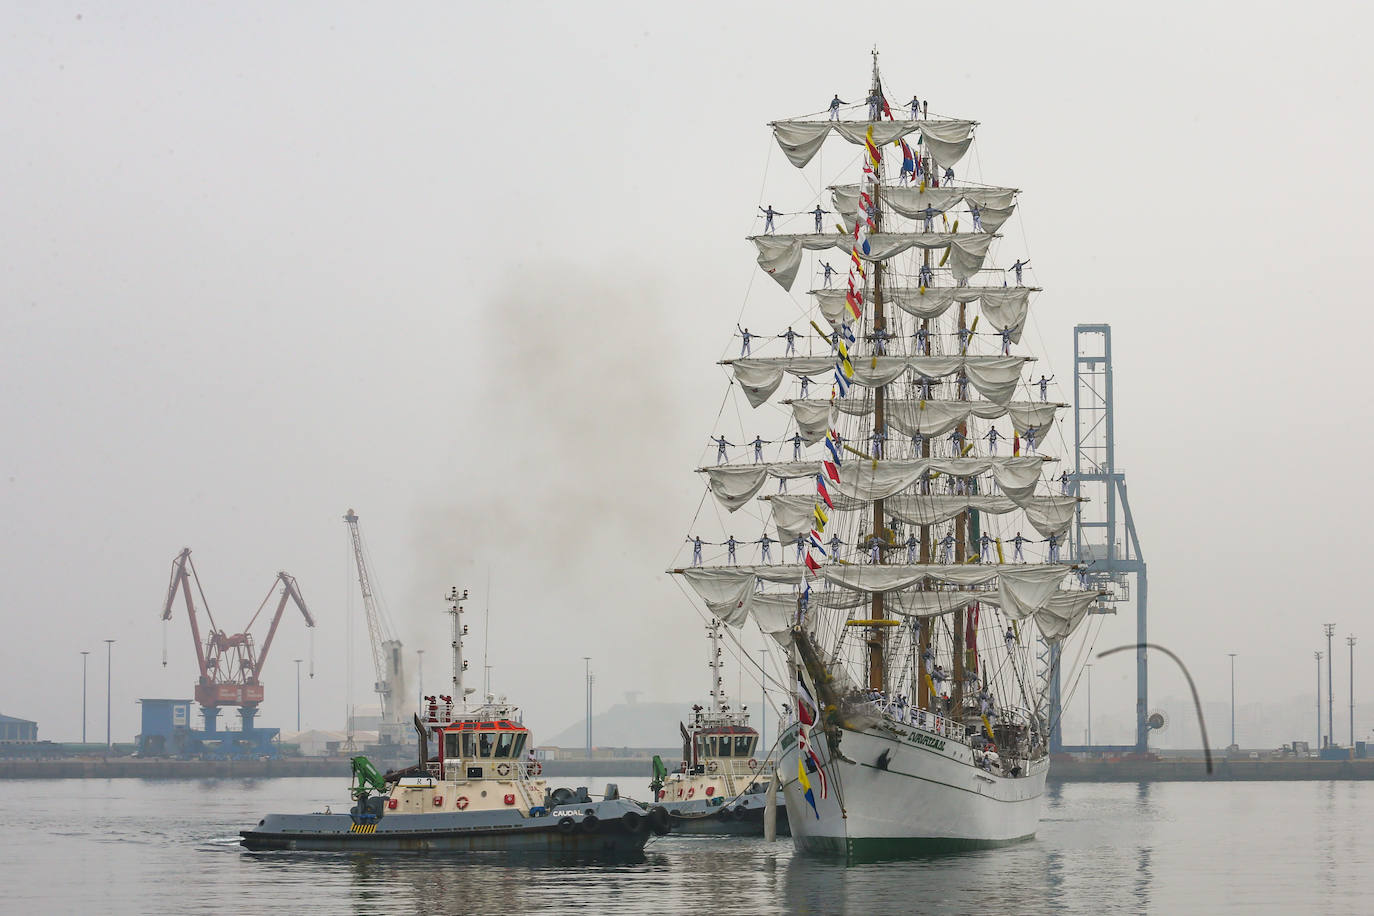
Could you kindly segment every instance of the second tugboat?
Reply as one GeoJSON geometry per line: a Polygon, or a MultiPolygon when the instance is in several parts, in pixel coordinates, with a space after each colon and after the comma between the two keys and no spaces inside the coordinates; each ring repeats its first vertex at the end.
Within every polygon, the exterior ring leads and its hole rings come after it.
{"type": "MultiPolygon", "coordinates": [[[[678,771],[666,774],[657,758],[653,786],[657,800],[668,809],[674,831],[694,834],[763,836],[768,784],[775,779],[773,760],[766,759],[767,749],[759,747],[760,733],[750,726],[747,709],[731,710],[721,676],[720,620],[712,619],[708,632],[710,638],[712,682],[710,709],[694,706],[690,725],[680,723],[683,746],[683,759],[678,771]]],[[[789,834],[786,810],[779,799],[777,810],[777,833],[789,834]]]]}
{"type": "Polygon", "coordinates": [[[485,704],[468,711],[463,684],[461,603],[467,596],[454,590],[448,595],[453,623],[453,695],[428,697],[425,718],[413,717],[419,740],[419,765],[383,775],[364,757],[353,758],[352,806],[349,813],[269,814],[253,828],[241,832],[243,847],[254,850],[398,851],[403,850],[469,851],[513,850],[537,852],[622,853],[641,851],[650,836],[669,833],[671,817],[663,807],[648,808],[620,796],[613,785],[608,785],[603,797],[595,799],[583,788],[550,790],[532,753],[532,739],[515,706],[487,697],[485,704]],[[429,754],[431,739],[437,753],[429,754]]]}

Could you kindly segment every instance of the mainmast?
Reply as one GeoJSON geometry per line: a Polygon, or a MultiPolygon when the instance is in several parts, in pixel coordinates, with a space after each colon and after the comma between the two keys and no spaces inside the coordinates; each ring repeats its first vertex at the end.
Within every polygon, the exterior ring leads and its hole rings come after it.
{"type": "MultiPolygon", "coordinates": [[[[887,636],[886,627],[881,625],[869,628],[867,640],[868,656],[868,685],[870,689],[886,691],[885,660],[887,636]]],[[[883,291],[883,261],[874,262],[873,298],[874,312],[872,333],[875,351],[881,348],[886,336],[883,291]]],[[[885,529],[884,501],[880,498],[874,500],[872,506],[873,542],[876,546],[877,563],[882,563],[884,559],[882,547],[886,544],[885,529]]],[[[886,448],[884,429],[885,387],[880,385],[874,389],[874,417],[873,442],[880,443],[879,448],[886,448]]],[[[871,120],[879,120],[881,116],[882,87],[878,67],[878,53],[875,48],[873,55],[873,68],[869,110],[871,120]]],[[[874,163],[873,216],[875,232],[882,232],[881,211],[881,161],[874,163]]],[[[883,593],[875,591],[872,596],[871,621],[885,620],[883,593]]],[[[855,218],[862,219],[866,214],[858,213],[855,218]]],[[[873,454],[873,461],[878,461],[878,454],[873,454]]]]}

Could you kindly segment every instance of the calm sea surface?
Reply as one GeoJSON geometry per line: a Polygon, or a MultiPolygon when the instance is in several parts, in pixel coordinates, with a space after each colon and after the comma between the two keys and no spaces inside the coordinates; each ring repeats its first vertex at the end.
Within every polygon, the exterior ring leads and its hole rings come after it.
{"type": "MultiPolygon", "coordinates": [[[[1357,782],[1073,784],[1051,791],[1037,840],[1007,849],[908,862],[845,867],[794,855],[789,841],[668,836],[651,842],[641,860],[573,865],[487,854],[463,858],[421,853],[378,857],[306,853],[248,854],[237,846],[237,832],[270,811],[307,811],[346,807],[346,783],[335,778],[242,781],[77,780],[4,782],[6,827],[0,834],[0,911],[8,913],[383,913],[521,913],[555,911],[676,914],[765,913],[1011,913],[1215,912],[1374,913],[1374,784],[1357,782]]],[[[648,797],[645,779],[616,780],[624,793],[648,797]]],[[[605,780],[559,780],[599,788],[605,780]]]]}

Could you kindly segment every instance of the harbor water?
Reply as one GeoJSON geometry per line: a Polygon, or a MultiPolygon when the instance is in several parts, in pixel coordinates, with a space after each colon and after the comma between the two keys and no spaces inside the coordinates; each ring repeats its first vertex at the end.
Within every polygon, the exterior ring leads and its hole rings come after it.
{"type": "MultiPolygon", "coordinates": [[[[7,780],[7,829],[0,834],[0,860],[8,877],[0,904],[4,913],[345,913],[789,913],[823,914],[944,913],[1282,912],[1363,913],[1374,911],[1374,836],[1368,828],[1374,793],[1371,782],[1246,782],[1125,784],[1071,783],[1050,789],[1038,838],[1010,848],[901,862],[842,865],[794,855],[789,841],[675,836],[652,840],[642,855],[629,860],[575,862],[512,858],[502,854],[357,856],[311,853],[245,853],[236,833],[271,811],[339,810],[348,806],[344,780],[299,778],[251,780],[7,780]]],[[[624,794],[647,798],[646,779],[631,777],[615,781],[624,794]]],[[[600,791],[606,780],[573,780],[600,791]]]]}

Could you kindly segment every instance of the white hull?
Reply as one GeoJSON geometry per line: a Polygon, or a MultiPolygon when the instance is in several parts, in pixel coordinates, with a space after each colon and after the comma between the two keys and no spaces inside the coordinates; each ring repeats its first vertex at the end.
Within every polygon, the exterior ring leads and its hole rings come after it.
{"type": "Polygon", "coordinates": [[[1008,777],[990,773],[974,765],[971,747],[920,729],[893,724],[893,736],[880,731],[841,731],[840,757],[832,761],[822,729],[813,729],[811,743],[829,779],[827,798],[822,798],[819,775],[809,772],[819,818],[806,800],[797,776],[798,754],[795,725],[791,727],[779,767],[795,845],[799,851],[838,854],[848,857],[877,858],[1001,845],[1031,838],[1037,830],[1049,759],[1032,761],[1025,776],[1008,777]],[[886,750],[886,769],[879,761],[886,750]]]}

